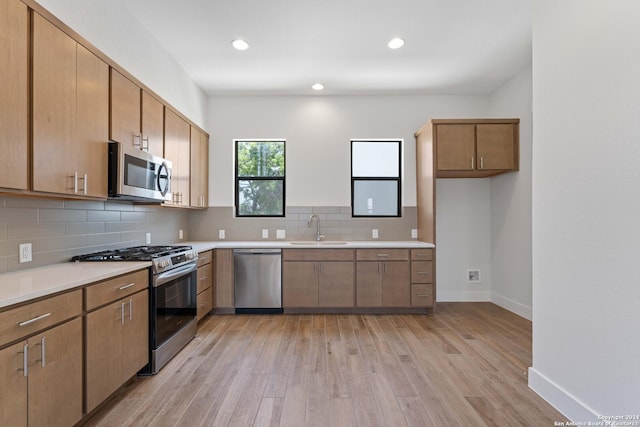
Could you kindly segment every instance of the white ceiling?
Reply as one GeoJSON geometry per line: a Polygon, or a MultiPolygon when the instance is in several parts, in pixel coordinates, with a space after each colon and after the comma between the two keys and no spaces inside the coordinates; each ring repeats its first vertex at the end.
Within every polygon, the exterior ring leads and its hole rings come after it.
{"type": "Polygon", "coordinates": [[[531,63],[531,28],[532,0],[179,0],[128,0],[123,2],[141,23],[177,61],[191,78],[208,94],[312,94],[312,83],[321,82],[326,86],[322,94],[485,94],[491,92],[531,63]],[[230,46],[234,38],[243,38],[251,45],[247,51],[237,51],[230,46]],[[387,42],[396,35],[406,40],[405,46],[398,50],[388,49],[387,42]]]}

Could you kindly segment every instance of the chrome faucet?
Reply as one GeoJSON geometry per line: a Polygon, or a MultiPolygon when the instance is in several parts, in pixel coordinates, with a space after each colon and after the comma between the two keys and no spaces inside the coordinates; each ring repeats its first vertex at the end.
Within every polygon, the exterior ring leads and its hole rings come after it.
{"type": "Polygon", "coordinates": [[[313,220],[315,217],[317,226],[316,235],[316,241],[321,241],[321,239],[325,237],[324,236],[320,234],[320,219],[318,215],[314,214],[312,214],[309,218],[307,222],[307,227],[310,228],[313,220]]]}

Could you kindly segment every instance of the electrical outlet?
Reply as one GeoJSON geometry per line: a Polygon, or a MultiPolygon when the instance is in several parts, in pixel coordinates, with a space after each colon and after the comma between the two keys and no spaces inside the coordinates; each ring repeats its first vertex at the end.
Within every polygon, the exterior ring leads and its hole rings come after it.
{"type": "Polygon", "coordinates": [[[225,239],[225,230],[219,230],[218,235],[219,235],[219,239],[225,239]]]}
{"type": "Polygon", "coordinates": [[[19,244],[19,262],[22,263],[31,262],[32,260],[32,244],[30,243],[19,244]]]}
{"type": "Polygon", "coordinates": [[[418,230],[416,229],[411,229],[411,238],[413,239],[417,239],[418,237],[418,230]]]}
{"type": "Polygon", "coordinates": [[[285,239],[285,230],[276,230],[276,238],[279,239],[285,239]]]}
{"type": "Polygon", "coordinates": [[[151,233],[147,232],[145,238],[145,242],[147,245],[151,244],[151,233]]]}
{"type": "Polygon", "coordinates": [[[184,237],[184,234],[182,229],[180,229],[179,232],[179,238],[181,241],[184,237]]]}
{"type": "Polygon", "coordinates": [[[372,237],[373,239],[377,239],[379,236],[378,229],[372,229],[372,237]]]}
{"type": "Polygon", "coordinates": [[[269,235],[269,230],[267,229],[263,229],[262,232],[262,238],[264,239],[268,239],[269,235]]]}
{"type": "Polygon", "coordinates": [[[475,269],[477,270],[467,270],[467,282],[472,283],[477,283],[481,282],[480,269],[475,269]]]}

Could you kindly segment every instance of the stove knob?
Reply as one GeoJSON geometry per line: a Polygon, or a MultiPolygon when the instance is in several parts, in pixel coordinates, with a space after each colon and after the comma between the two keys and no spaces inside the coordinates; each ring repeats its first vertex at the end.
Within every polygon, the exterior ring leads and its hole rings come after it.
{"type": "Polygon", "coordinates": [[[186,258],[189,260],[191,260],[195,258],[196,257],[194,253],[193,252],[189,252],[186,254],[186,258]]]}
{"type": "Polygon", "coordinates": [[[158,261],[159,268],[164,268],[168,266],[169,265],[169,261],[167,260],[162,260],[158,261]]]}

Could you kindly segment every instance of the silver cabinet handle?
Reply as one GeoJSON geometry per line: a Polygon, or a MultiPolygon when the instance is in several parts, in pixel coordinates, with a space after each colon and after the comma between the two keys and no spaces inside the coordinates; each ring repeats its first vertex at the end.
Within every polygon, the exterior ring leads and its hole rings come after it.
{"type": "Polygon", "coordinates": [[[472,155],[471,160],[471,169],[474,169],[474,158],[472,155]]]}
{"type": "Polygon", "coordinates": [[[130,283],[130,284],[122,286],[117,290],[122,290],[135,286],[135,283],[130,283]]]}
{"type": "Polygon", "coordinates": [[[41,366],[44,367],[45,367],[46,363],[46,337],[43,336],[41,339],[41,366]]]}
{"type": "Polygon", "coordinates": [[[417,274],[426,275],[424,274],[428,274],[431,272],[427,271],[418,271],[417,274]]]}
{"type": "Polygon", "coordinates": [[[72,175],[71,174],[70,178],[73,179],[73,185],[71,188],[74,194],[77,194],[78,190],[78,175],[77,171],[72,175]]]}
{"type": "Polygon", "coordinates": [[[23,348],[23,376],[26,377],[28,376],[28,344],[25,344],[23,348]]]}
{"type": "Polygon", "coordinates": [[[387,257],[390,256],[386,253],[379,253],[378,252],[377,257],[387,257]]]}
{"type": "Polygon", "coordinates": [[[480,169],[483,169],[483,157],[480,157],[480,169]]]}
{"type": "Polygon", "coordinates": [[[133,146],[135,147],[139,147],[142,151],[142,134],[137,134],[133,133],[133,146]],[[138,142],[136,143],[135,141],[137,138],[138,142]]]}
{"type": "Polygon", "coordinates": [[[129,302],[129,320],[132,321],[132,299],[130,299],[129,302]]]}
{"type": "Polygon", "coordinates": [[[31,319],[23,322],[21,322],[18,324],[20,328],[21,327],[26,326],[33,323],[43,319],[50,316],[51,315],[50,311],[49,313],[44,314],[31,319]]]}
{"type": "Polygon", "coordinates": [[[142,138],[141,149],[141,150],[149,152],[149,137],[145,137],[147,138],[142,138]],[[146,141],[146,147],[144,143],[144,142],[146,141]]]}
{"type": "Polygon", "coordinates": [[[85,172],[83,179],[83,194],[87,195],[88,182],[88,178],[86,173],[85,172]]]}
{"type": "Polygon", "coordinates": [[[418,294],[415,296],[420,297],[428,297],[431,295],[427,294],[418,294]]]}
{"type": "Polygon", "coordinates": [[[124,309],[125,303],[121,303],[121,324],[124,325],[125,321],[124,313],[124,309]]]}
{"type": "Polygon", "coordinates": [[[425,257],[429,255],[426,253],[415,253],[415,256],[420,257],[425,257]]]}

